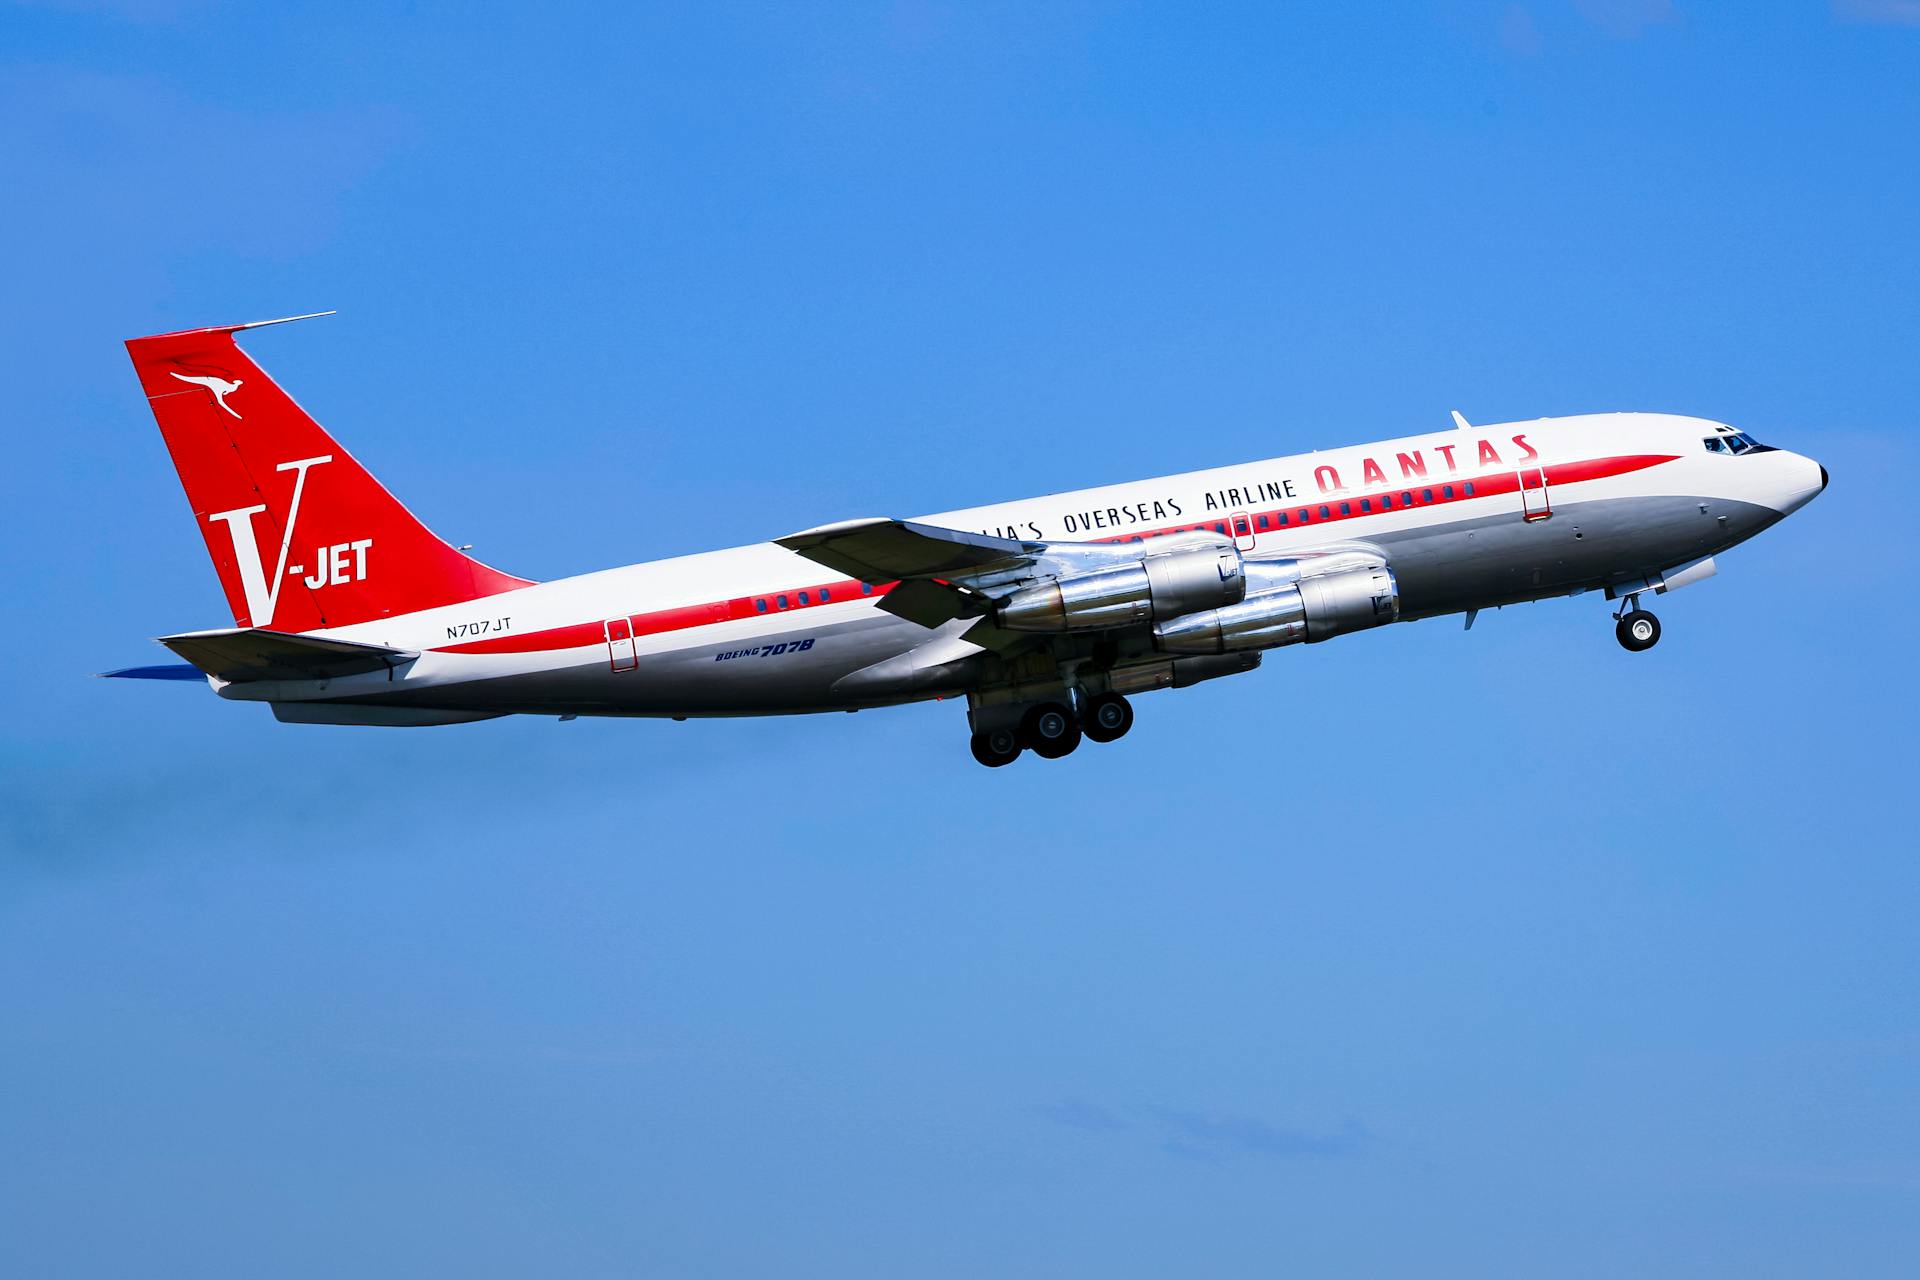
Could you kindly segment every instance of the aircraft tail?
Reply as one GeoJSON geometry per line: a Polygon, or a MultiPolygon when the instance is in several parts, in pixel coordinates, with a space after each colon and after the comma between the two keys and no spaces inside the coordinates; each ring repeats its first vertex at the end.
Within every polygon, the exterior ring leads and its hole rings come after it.
{"type": "Polygon", "coordinates": [[[127,340],[127,347],[239,626],[291,633],[338,627],[483,597],[531,584],[467,557],[428,530],[236,345],[233,334],[280,320],[193,330],[127,340]]]}

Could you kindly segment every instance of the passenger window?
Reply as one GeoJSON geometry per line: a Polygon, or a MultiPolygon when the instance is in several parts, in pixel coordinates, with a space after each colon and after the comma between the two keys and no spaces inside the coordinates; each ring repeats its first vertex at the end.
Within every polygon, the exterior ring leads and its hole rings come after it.
{"type": "Polygon", "coordinates": [[[1266,514],[1262,514],[1257,517],[1257,523],[1258,529],[1264,531],[1270,528],[1269,518],[1266,514]]]}
{"type": "Polygon", "coordinates": [[[776,605],[778,609],[783,610],[789,608],[789,601],[787,596],[783,594],[777,597],[776,605]]]}
{"type": "Polygon", "coordinates": [[[1320,518],[1327,519],[1331,517],[1330,509],[1328,505],[1322,505],[1319,509],[1320,518]]]}
{"type": "Polygon", "coordinates": [[[1464,492],[1464,496],[1469,497],[1474,496],[1474,487],[1472,482],[1468,482],[1463,485],[1464,492]]]}
{"type": "Polygon", "coordinates": [[[1423,502],[1430,503],[1434,501],[1434,496],[1432,488],[1427,488],[1422,490],[1422,498],[1423,502]]]}
{"type": "Polygon", "coordinates": [[[1401,502],[1403,506],[1409,506],[1413,505],[1413,497],[1411,491],[1405,491],[1401,496],[1401,502]]]}
{"type": "Polygon", "coordinates": [[[1284,512],[1277,513],[1276,520],[1277,525],[1285,527],[1289,522],[1288,513],[1284,512]]]}
{"type": "Polygon", "coordinates": [[[767,610],[767,602],[765,598],[757,598],[755,601],[756,611],[763,613],[767,610]]]}
{"type": "Polygon", "coordinates": [[[1303,523],[1310,521],[1310,513],[1309,509],[1300,509],[1298,512],[1298,520],[1303,523]]]}
{"type": "Polygon", "coordinates": [[[1445,485],[1442,491],[1444,499],[1451,500],[1454,496],[1453,485],[1445,485]]]}
{"type": "Polygon", "coordinates": [[[830,601],[830,589],[822,587],[819,593],[819,599],[822,604],[826,603],[830,601]]]}
{"type": "Polygon", "coordinates": [[[1364,513],[1372,513],[1371,499],[1362,499],[1360,502],[1360,510],[1364,513]]]}
{"type": "Polygon", "coordinates": [[[1352,514],[1350,502],[1344,502],[1340,504],[1340,511],[1342,516],[1349,516],[1352,514]]]}
{"type": "Polygon", "coordinates": [[[809,597],[809,593],[805,591],[801,591],[798,595],[798,604],[804,607],[810,603],[809,597]]]}
{"type": "Polygon", "coordinates": [[[871,595],[874,589],[871,583],[862,582],[862,589],[864,595],[871,595]]]}

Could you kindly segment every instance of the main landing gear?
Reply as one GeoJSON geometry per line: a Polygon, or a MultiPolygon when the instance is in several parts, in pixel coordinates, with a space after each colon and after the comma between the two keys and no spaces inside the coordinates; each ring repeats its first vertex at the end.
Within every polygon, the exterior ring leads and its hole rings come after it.
{"type": "Polygon", "coordinates": [[[1014,730],[1008,727],[986,732],[973,734],[970,741],[972,753],[978,762],[988,767],[999,767],[1013,762],[1021,754],[1022,746],[1014,730]]]}
{"type": "Polygon", "coordinates": [[[1072,753],[1084,737],[1102,743],[1116,741],[1132,727],[1134,716],[1130,703],[1120,694],[1104,693],[1086,701],[1079,716],[1064,703],[1048,702],[1029,707],[1016,728],[1000,728],[974,733],[969,744],[976,760],[989,767],[998,767],[1011,763],[1027,748],[1044,759],[1057,759],[1072,753]]]}
{"type": "Polygon", "coordinates": [[[1630,597],[1628,601],[1629,608],[1617,615],[1616,637],[1621,646],[1631,652],[1642,652],[1651,648],[1660,640],[1661,628],[1658,618],[1652,613],[1639,608],[1636,598],[1630,597]]]}
{"type": "Polygon", "coordinates": [[[1098,743],[1109,743],[1117,740],[1129,731],[1134,721],[1133,709],[1126,698],[1116,693],[1106,693],[1093,698],[1089,703],[1083,722],[1085,736],[1098,743]]]}

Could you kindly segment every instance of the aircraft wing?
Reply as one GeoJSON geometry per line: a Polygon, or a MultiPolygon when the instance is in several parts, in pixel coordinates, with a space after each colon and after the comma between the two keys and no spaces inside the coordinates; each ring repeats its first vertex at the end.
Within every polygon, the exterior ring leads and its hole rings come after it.
{"type": "MultiPolygon", "coordinates": [[[[1142,553],[1137,543],[1017,541],[906,520],[873,518],[835,523],[773,540],[777,545],[866,583],[897,583],[878,607],[924,626],[934,627],[957,617],[983,617],[992,611],[995,600],[1030,582],[1137,561],[1142,553]]],[[[1232,541],[1200,530],[1155,539],[1156,550],[1172,551],[1190,547],[1230,546],[1232,541]]],[[[995,643],[1019,642],[1021,638],[1005,633],[995,643]]]]}
{"type": "Polygon", "coordinates": [[[878,583],[924,578],[965,579],[1028,567],[1046,549],[1043,543],[1014,541],[898,519],[872,518],[835,523],[776,539],[775,543],[828,567],[863,581],[878,583]]]}
{"type": "Polygon", "coordinates": [[[984,616],[993,604],[984,589],[1030,578],[1048,550],[1045,543],[1008,540],[927,524],[888,518],[871,518],[835,523],[774,540],[778,544],[816,562],[864,582],[897,584],[879,603],[879,608],[932,629],[953,618],[984,616]]]}
{"type": "Polygon", "coordinates": [[[254,628],[231,628],[161,637],[159,642],[207,674],[226,682],[323,679],[393,668],[420,656],[416,651],[254,628]]]}

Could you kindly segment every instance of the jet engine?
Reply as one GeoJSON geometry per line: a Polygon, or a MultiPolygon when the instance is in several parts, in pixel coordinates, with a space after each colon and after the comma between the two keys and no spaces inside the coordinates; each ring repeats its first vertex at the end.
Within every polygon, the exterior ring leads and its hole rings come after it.
{"type": "Polygon", "coordinates": [[[1235,603],[1163,621],[1154,627],[1154,644],[1163,652],[1183,654],[1214,654],[1263,649],[1301,642],[1319,642],[1338,635],[1396,621],[1399,609],[1398,586],[1390,569],[1380,565],[1298,579],[1292,584],[1258,592],[1235,603]]]}
{"type": "Polygon", "coordinates": [[[1246,595],[1246,573],[1238,552],[1224,548],[1203,548],[1149,556],[1138,562],[1075,575],[1031,586],[1013,594],[999,607],[999,625],[1013,630],[1047,632],[1113,629],[1235,604],[1246,595]]]}

